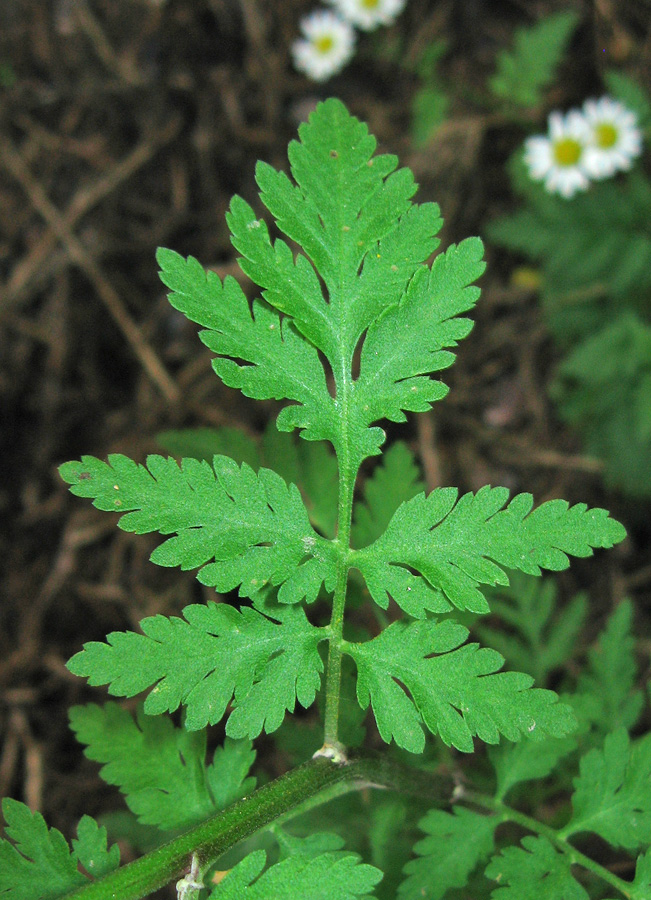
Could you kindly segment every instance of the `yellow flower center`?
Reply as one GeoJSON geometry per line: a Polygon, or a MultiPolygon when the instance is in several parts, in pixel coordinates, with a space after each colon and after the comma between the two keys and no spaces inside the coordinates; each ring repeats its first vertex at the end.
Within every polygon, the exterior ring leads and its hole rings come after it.
{"type": "Polygon", "coordinates": [[[331,51],[334,45],[334,38],[330,35],[323,35],[314,40],[314,46],[317,52],[324,55],[331,51]]]}
{"type": "Polygon", "coordinates": [[[369,9],[374,9],[378,7],[380,0],[361,0],[361,4],[364,8],[369,9]]]}
{"type": "Polygon", "coordinates": [[[616,145],[618,134],[617,130],[613,124],[604,122],[597,125],[595,129],[595,137],[597,145],[603,149],[608,149],[616,145]]]}
{"type": "Polygon", "coordinates": [[[577,164],[582,154],[582,145],[575,138],[565,137],[554,143],[553,152],[554,159],[557,165],[565,167],[573,166],[577,164]]]}

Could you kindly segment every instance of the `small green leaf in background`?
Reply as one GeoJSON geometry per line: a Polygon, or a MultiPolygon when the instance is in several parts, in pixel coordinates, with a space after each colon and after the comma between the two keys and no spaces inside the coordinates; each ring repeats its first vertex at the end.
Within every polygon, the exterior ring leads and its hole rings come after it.
{"type": "Polygon", "coordinates": [[[296,701],[308,708],[314,701],[324,666],[316,646],[325,638],[323,630],[310,625],[301,606],[263,606],[264,612],[244,607],[239,611],[229,605],[211,603],[185,607],[184,619],[159,615],[145,619],[140,623],[143,633],[113,632],[107,636],[107,643],[90,642],[68,662],[68,668],[75,674],[88,678],[91,685],[106,684],[114,696],[132,696],[153,686],[143,706],[149,716],[174,711],[182,704],[187,708],[186,729],[195,730],[220,721],[230,703],[234,706],[227,723],[227,734],[232,738],[257,737],[263,729],[270,733],[279,727],[287,710],[294,711],[296,701]]]}
{"type": "Polygon", "coordinates": [[[120,860],[120,852],[117,843],[108,848],[107,843],[107,828],[98,825],[96,821],[89,816],[84,815],[79,823],[77,831],[77,838],[73,838],[72,843],[73,851],[78,861],[88,874],[94,878],[100,878],[118,868],[120,860]]]}
{"type": "Polygon", "coordinates": [[[401,504],[423,491],[424,487],[413,454],[404,442],[398,441],[390,446],[383,455],[381,461],[364,484],[362,500],[355,504],[352,531],[352,544],[357,547],[364,547],[381,537],[395,512],[401,504]]]}
{"type": "Polygon", "coordinates": [[[522,839],[522,847],[508,847],[492,860],[486,870],[486,876],[498,882],[500,886],[491,893],[492,900],[562,900],[589,900],[589,896],[585,890],[574,878],[571,871],[572,862],[571,857],[556,850],[546,838],[529,836],[522,839]]]}
{"type": "Polygon", "coordinates": [[[261,850],[249,855],[230,871],[210,895],[211,900],[294,900],[298,897],[313,900],[349,900],[370,898],[374,887],[381,879],[382,873],[373,867],[362,863],[357,855],[341,851],[322,853],[315,856],[308,853],[298,853],[272,866],[261,874],[266,858],[265,852],[261,850]]]}
{"type": "Polygon", "coordinates": [[[260,452],[256,441],[240,429],[226,426],[220,428],[192,428],[178,429],[160,432],[156,436],[157,444],[163,449],[168,451],[180,460],[184,458],[191,458],[211,464],[215,455],[226,456],[234,460],[240,467],[244,462],[257,472],[261,465],[260,452]]]}
{"type": "Polygon", "coordinates": [[[573,11],[563,11],[547,16],[531,27],[516,29],[513,51],[501,51],[497,57],[497,72],[488,82],[489,88],[496,97],[511,104],[527,107],[536,107],[542,102],[544,90],[553,80],[572,33],[578,22],[578,15],[573,11]]]}
{"type": "Polygon", "coordinates": [[[439,62],[448,49],[448,42],[444,40],[436,40],[428,45],[415,65],[416,72],[421,80],[421,86],[414,94],[412,102],[412,124],[411,129],[412,139],[416,147],[424,147],[427,142],[433,135],[446,118],[450,104],[450,99],[437,70],[439,62]]]}
{"type": "Polygon", "coordinates": [[[584,625],[587,612],[587,599],[584,593],[578,594],[559,610],[557,585],[552,578],[541,579],[515,572],[508,572],[509,584],[486,590],[486,596],[492,613],[500,621],[497,628],[479,621],[472,627],[484,643],[500,652],[511,667],[530,673],[538,685],[545,686],[551,672],[569,661],[576,649],[578,638],[584,625]]]}
{"type": "Polygon", "coordinates": [[[490,856],[494,848],[494,836],[499,820],[496,816],[483,815],[461,807],[456,807],[452,813],[431,809],[419,823],[419,827],[428,836],[415,844],[413,850],[419,857],[407,863],[404,870],[407,878],[399,887],[399,900],[443,900],[450,889],[465,886],[473,870],[490,856]]]}
{"type": "Polygon", "coordinates": [[[187,828],[207,818],[254,789],[256,779],[246,778],[255,758],[250,742],[227,739],[224,745],[216,751],[212,764],[206,764],[206,731],[189,732],[183,728],[176,728],[166,716],[148,716],[139,710],[135,721],[129,713],[113,702],[100,707],[94,704],[73,707],[70,711],[71,726],[89,758],[104,764],[100,773],[104,781],[117,786],[126,796],[127,805],[143,824],[154,825],[163,830],[187,828]]]}
{"type": "Polygon", "coordinates": [[[107,874],[119,866],[119,850],[116,844],[108,850],[105,830],[87,815],[79,823],[77,839],[73,841],[72,852],[62,834],[57,829],[48,827],[40,813],[33,813],[26,805],[6,797],[2,802],[7,838],[0,840],[0,894],[4,900],[54,900],[88,883],[88,879],[78,870],[78,861],[92,878],[107,874]]]}
{"type": "Polygon", "coordinates": [[[651,733],[632,743],[625,729],[621,728],[606,737],[603,749],[592,749],[581,759],[579,776],[575,781],[575,792],[572,799],[573,814],[571,820],[560,833],[565,837],[586,831],[598,834],[613,846],[635,851],[651,842],[651,733]]]}
{"type": "Polygon", "coordinates": [[[502,800],[515,785],[547,777],[554,769],[560,760],[576,749],[577,743],[574,737],[570,735],[562,738],[547,737],[544,741],[535,742],[525,739],[513,744],[503,743],[498,747],[490,747],[488,751],[489,758],[495,770],[497,781],[496,799],[502,800]]]}
{"type": "Polygon", "coordinates": [[[582,434],[587,452],[605,461],[604,477],[607,483],[624,489],[632,495],[651,495],[651,326],[630,310],[625,310],[600,330],[578,342],[561,363],[550,386],[550,394],[557,403],[561,416],[582,434]]]}
{"type": "Polygon", "coordinates": [[[596,644],[589,652],[586,666],[579,676],[577,687],[577,714],[598,729],[604,735],[620,725],[629,730],[635,725],[640,715],[644,702],[643,691],[634,689],[637,672],[635,654],[635,638],[633,632],[633,605],[628,599],[620,603],[610,617],[596,644]]]}

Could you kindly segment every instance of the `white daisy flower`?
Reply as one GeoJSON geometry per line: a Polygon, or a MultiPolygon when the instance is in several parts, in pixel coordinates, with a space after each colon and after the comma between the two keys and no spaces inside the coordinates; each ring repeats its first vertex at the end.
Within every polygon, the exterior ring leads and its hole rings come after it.
{"type": "Polygon", "coordinates": [[[342,17],[355,26],[365,31],[373,30],[381,25],[390,25],[403,10],[407,0],[326,0],[335,7],[342,17]]]}
{"type": "Polygon", "coordinates": [[[598,100],[589,100],[584,103],[583,114],[590,128],[590,140],[585,156],[585,162],[588,173],[594,180],[610,177],[618,171],[631,169],[632,161],[642,153],[642,134],[637,125],[637,116],[622,104],[607,95],[598,100]]]}
{"type": "Polygon", "coordinates": [[[590,183],[585,164],[585,155],[590,136],[590,129],[583,115],[578,110],[573,110],[564,115],[559,112],[551,113],[548,120],[549,128],[547,136],[537,136],[529,138],[525,141],[525,161],[533,180],[544,181],[545,187],[550,193],[558,193],[565,198],[570,198],[578,191],[585,190],[590,183]]]}
{"type": "Polygon", "coordinates": [[[304,37],[293,42],[291,49],[295,67],[315,81],[323,81],[338,73],[349,61],[353,55],[355,43],[355,33],[351,24],[330,11],[315,11],[301,20],[300,27],[304,37]]]}

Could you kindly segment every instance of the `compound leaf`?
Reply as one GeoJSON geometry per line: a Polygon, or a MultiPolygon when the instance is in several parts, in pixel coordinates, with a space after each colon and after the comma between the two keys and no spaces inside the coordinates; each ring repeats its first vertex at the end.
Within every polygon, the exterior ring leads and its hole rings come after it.
{"type": "Polygon", "coordinates": [[[360,862],[359,856],[343,851],[334,851],[314,855],[307,853],[296,853],[269,868],[260,876],[266,860],[265,851],[258,850],[248,856],[232,869],[210,896],[210,900],[267,900],[272,897],[276,900],[295,900],[296,896],[308,900],[349,900],[370,898],[374,887],[383,876],[378,869],[360,862]]]}
{"type": "Polygon", "coordinates": [[[106,830],[87,816],[83,817],[78,826],[78,838],[72,843],[75,850],[71,851],[63,836],[57,829],[48,827],[42,815],[31,811],[26,805],[6,797],[1,804],[6,824],[7,839],[0,840],[0,896],[5,900],[54,900],[88,883],[88,878],[78,870],[78,863],[82,864],[90,876],[100,877],[119,866],[119,850],[117,846],[107,849],[106,830]]]}
{"type": "Polygon", "coordinates": [[[153,686],[144,704],[145,713],[152,715],[175,711],[182,703],[187,709],[185,725],[188,730],[197,730],[221,720],[230,702],[234,707],[226,727],[227,734],[232,738],[255,737],[264,729],[269,734],[281,725],[286,710],[293,711],[296,701],[308,708],[314,701],[323,665],[316,645],[326,637],[323,630],[310,625],[301,606],[263,606],[264,613],[252,608],[236,609],[228,605],[211,603],[205,605],[191,605],[183,610],[184,619],[159,615],[145,619],[140,623],[143,634],[116,632],[109,634],[106,643],[90,642],[68,662],[68,667],[74,674],[87,677],[92,685],[109,684],[109,689],[115,696],[132,696],[153,686]]]}
{"type": "Polygon", "coordinates": [[[494,95],[510,102],[526,107],[537,106],[542,100],[542,92],[552,80],[572,32],[578,21],[578,15],[573,11],[562,11],[552,15],[547,16],[531,27],[518,29],[515,34],[514,47],[513,52],[503,51],[498,55],[496,73],[489,81],[489,86],[494,95]]]}
{"type": "Polygon", "coordinates": [[[239,285],[231,277],[222,282],[192,259],[185,260],[169,250],[158,250],[163,280],[172,289],[171,303],[205,328],[201,338],[218,356],[213,366],[226,383],[253,397],[296,401],[282,410],[276,423],[282,432],[299,428],[304,439],[327,439],[354,470],[366,456],[377,454],[385,434],[374,422],[382,418],[403,421],[405,411],[426,409],[447,390],[428,376],[451,363],[453,356],[442,348],[454,345],[471,330],[468,320],[453,318],[474,305],[478,291],[467,286],[483,269],[478,238],[450,248],[429,272],[423,264],[438,246],[437,233],[442,223],[436,203],[412,204],[417,185],[409,168],[398,169],[395,155],[374,155],[376,141],[337,99],[328,99],[317,107],[289,147],[290,175],[259,162],[255,173],[262,201],[275,218],[278,228],[304,251],[299,253],[282,238],[272,241],[268,226],[242,197],[233,197],[227,219],[242,270],[262,288],[263,299],[255,299],[251,307],[239,285]],[[377,351],[385,350],[397,327],[404,339],[390,342],[390,359],[378,366],[377,351]],[[359,341],[363,341],[360,377],[352,378],[359,341]],[[335,382],[329,393],[325,365],[335,382]]]}
{"type": "Polygon", "coordinates": [[[119,524],[122,529],[140,534],[155,531],[165,534],[176,533],[153,552],[152,561],[164,566],[180,566],[184,569],[201,567],[198,579],[224,593],[239,586],[241,596],[256,597],[266,584],[281,585],[278,598],[283,602],[298,603],[304,596],[310,601],[315,599],[323,582],[331,586],[335,575],[333,545],[319,536],[313,529],[296,486],[287,484],[272,470],[262,469],[257,474],[244,463],[241,468],[226,456],[215,456],[212,465],[193,459],[184,459],[180,465],[173,459],[151,454],[147,460],[147,468],[120,454],[112,454],[106,463],[90,456],[60,466],[60,473],[75,495],[92,498],[96,508],[124,513],[119,524]]]}
{"type": "Polygon", "coordinates": [[[579,699],[585,698],[589,701],[580,705],[585,708],[583,716],[604,733],[619,725],[629,729],[635,725],[643,708],[644,699],[642,691],[634,689],[637,670],[635,655],[635,638],[632,633],[633,617],[633,605],[627,598],[612,613],[595,646],[589,650],[587,665],[579,677],[577,688],[579,699]]]}
{"type": "Polygon", "coordinates": [[[539,576],[541,568],[558,571],[569,566],[568,554],[580,557],[591,556],[594,547],[609,547],[625,538],[625,529],[602,509],[587,509],[584,503],[570,506],[563,500],[548,501],[532,511],[533,499],[530,494],[517,494],[505,507],[509,494],[507,489],[486,486],[457,500],[457,489],[438,488],[427,496],[420,494],[399,506],[384,534],[370,546],[354,553],[352,563],[364,576],[371,595],[381,608],[387,608],[390,595],[410,616],[423,617],[427,611],[444,612],[454,606],[480,613],[489,612],[488,604],[476,584],[508,584],[503,566],[539,576]]]}
{"type": "Polygon", "coordinates": [[[427,837],[415,844],[413,850],[419,857],[407,863],[404,869],[407,879],[399,886],[399,897],[403,900],[421,900],[424,896],[431,900],[442,900],[449,889],[466,886],[470,875],[479,863],[486,859],[494,851],[494,833],[499,823],[497,817],[482,815],[462,807],[455,807],[453,814],[438,810],[430,810],[419,823],[419,828],[426,833],[427,837]]]}
{"type": "Polygon", "coordinates": [[[492,860],[486,870],[486,876],[499,882],[501,886],[491,892],[491,900],[560,900],[589,900],[589,896],[582,886],[574,879],[571,872],[572,858],[566,854],[558,852],[546,838],[529,836],[522,839],[521,847],[508,847],[492,860]]]}
{"type": "Polygon", "coordinates": [[[562,736],[571,731],[575,723],[572,711],[551,691],[530,688],[534,679],[522,673],[499,672],[504,660],[497,652],[472,644],[461,645],[469,633],[467,629],[449,620],[439,623],[428,620],[407,622],[394,622],[377,637],[364,643],[345,645],[345,652],[352,656],[358,668],[357,696],[363,709],[371,702],[380,734],[387,744],[393,738],[398,745],[413,753],[421,753],[425,745],[421,722],[445,743],[465,752],[473,752],[473,734],[488,743],[498,743],[500,733],[515,742],[523,733],[541,738],[547,734],[562,736]]]}
{"type": "Polygon", "coordinates": [[[591,749],[581,760],[579,777],[574,781],[575,791],[572,801],[573,811],[572,819],[562,831],[563,837],[586,831],[594,832],[616,847],[633,850],[651,842],[651,735],[647,735],[631,745],[628,734],[624,728],[620,728],[605,738],[603,750],[591,749]]]}
{"type": "Polygon", "coordinates": [[[107,783],[117,785],[126,796],[126,803],[142,824],[154,825],[163,830],[187,828],[205,819],[253,789],[256,781],[246,777],[255,757],[249,742],[227,739],[223,747],[218,749],[210,767],[206,763],[206,734],[204,730],[190,732],[182,728],[176,728],[167,716],[147,716],[139,708],[135,722],[131,714],[113,702],[100,707],[94,704],[73,707],[70,711],[71,726],[89,758],[104,764],[100,774],[107,783]]]}

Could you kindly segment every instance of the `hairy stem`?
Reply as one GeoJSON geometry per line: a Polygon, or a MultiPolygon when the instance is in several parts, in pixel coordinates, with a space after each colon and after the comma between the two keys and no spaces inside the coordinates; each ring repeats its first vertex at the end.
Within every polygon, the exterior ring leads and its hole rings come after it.
{"type": "MultiPolygon", "coordinates": [[[[358,466],[351,465],[351,453],[348,443],[345,439],[342,443],[344,448],[345,458],[338,458],[339,482],[337,541],[342,552],[339,558],[330,627],[329,647],[325,687],[324,746],[325,751],[339,748],[338,735],[339,710],[341,683],[342,651],[342,642],[349,562],[353,499],[353,495],[358,466]]],[[[346,397],[346,382],[342,390],[346,397]]]]}
{"type": "Polygon", "coordinates": [[[619,878],[613,873],[578,850],[564,839],[558,831],[553,828],[511,808],[501,801],[486,795],[464,792],[461,798],[499,815],[503,821],[509,821],[520,825],[524,828],[546,838],[555,846],[571,859],[572,863],[590,871],[600,879],[612,886],[626,898],[633,898],[638,895],[631,891],[631,883],[619,878]]]}
{"type": "Polygon", "coordinates": [[[342,766],[322,758],[312,760],[261,788],[199,825],[137,860],[94,882],[67,895],[63,900],[140,900],[171,881],[187,874],[194,858],[203,872],[235,844],[278,819],[300,814],[312,805],[317,795],[323,794],[323,803],[342,790],[333,791],[334,786],[347,784],[350,790],[366,787],[384,788],[426,796],[438,803],[449,803],[454,783],[450,778],[413,770],[391,760],[361,756],[342,766]]]}

